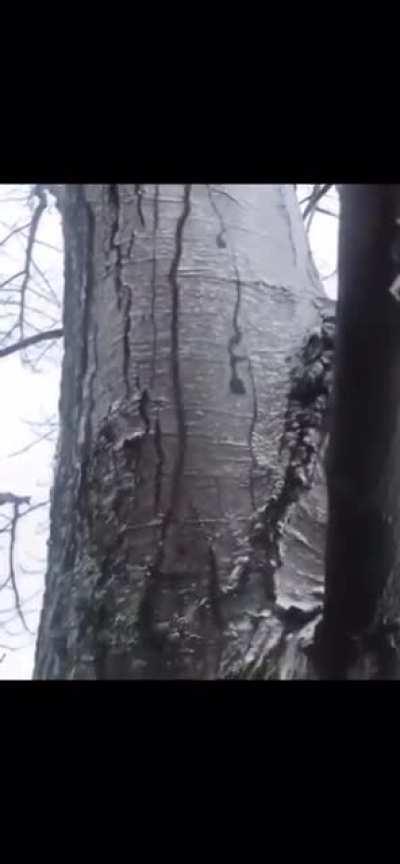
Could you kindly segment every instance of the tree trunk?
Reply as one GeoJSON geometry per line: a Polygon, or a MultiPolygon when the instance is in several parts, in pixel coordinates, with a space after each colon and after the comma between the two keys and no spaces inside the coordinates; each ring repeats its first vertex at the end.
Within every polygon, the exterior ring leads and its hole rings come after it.
{"type": "Polygon", "coordinates": [[[61,431],[53,496],[46,590],[37,647],[35,673],[36,678],[152,678],[287,677],[313,675],[306,649],[321,608],[326,502],[319,453],[330,380],[333,339],[332,307],[324,297],[311,259],[294,191],[290,186],[269,185],[159,186],[67,186],[63,201],[65,245],[65,350],[60,407],[61,431]]]}
{"type": "Polygon", "coordinates": [[[345,185],[342,189],[342,206],[339,251],[339,292],[337,320],[335,378],[328,477],[329,499],[329,524],[326,565],[327,594],[321,644],[325,649],[325,673],[339,677],[399,677],[400,564],[399,547],[400,523],[399,497],[400,477],[400,301],[400,207],[399,186],[345,185]]]}

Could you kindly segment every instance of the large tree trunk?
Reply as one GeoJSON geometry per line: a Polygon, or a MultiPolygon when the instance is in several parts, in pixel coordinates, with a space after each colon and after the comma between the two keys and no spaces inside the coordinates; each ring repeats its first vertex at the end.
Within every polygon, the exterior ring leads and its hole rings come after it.
{"type": "Polygon", "coordinates": [[[64,202],[65,264],[65,348],[61,400],[61,432],[52,506],[48,568],[44,604],[37,647],[35,676],[41,678],[148,678],[287,677],[313,674],[302,645],[306,647],[321,606],[326,512],[324,481],[318,458],[330,376],[333,324],[310,256],[293,188],[279,185],[151,186],[67,186],[64,202]]]}
{"type": "Polygon", "coordinates": [[[326,602],[320,650],[324,657],[325,674],[340,677],[400,677],[400,549],[399,545],[400,525],[399,493],[400,481],[400,437],[399,422],[400,386],[400,199],[398,186],[366,185],[342,186],[342,207],[339,252],[339,296],[338,300],[334,397],[332,408],[331,444],[328,463],[329,521],[326,556],[326,602]]]}

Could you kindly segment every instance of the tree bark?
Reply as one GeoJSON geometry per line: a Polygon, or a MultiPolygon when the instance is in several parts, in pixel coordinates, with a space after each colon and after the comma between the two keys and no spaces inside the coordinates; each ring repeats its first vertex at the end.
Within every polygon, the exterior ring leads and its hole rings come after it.
{"type": "Polygon", "coordinates": [[[399,187],[378,185],[344,185],[341,191],[342,205],[339,250],[339,292],[337,316],[335,376],[331,437],[328,464],[329,516],[326,558],[326,600],[321,643],[325,650],[325,674],[337,677],[399,677],[400,560],[399,553],[400,518],[399,501],[400,475],[400,306],[397,282],[400,270],[400,206],[399,187]]]}
{"type": "Polygon", "coordinates": [[[65,249],[64,357],[60,406],[61,430],[51,512],[51,526],[45,596],[36,653],[35,678],[153,678],[286,677],[314,675],[305,652],[321,609],[326,508],[325,484],[319,456],[331,373],[333,341],[333,314],[313,266],[293,188],[289,186],[220,185],[209,186],[68,186],[62,199],[65,249]]]}

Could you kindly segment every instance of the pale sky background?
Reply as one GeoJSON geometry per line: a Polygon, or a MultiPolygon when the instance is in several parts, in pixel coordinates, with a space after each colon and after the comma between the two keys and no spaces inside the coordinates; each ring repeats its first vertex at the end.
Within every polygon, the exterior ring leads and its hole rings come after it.
{"type": "MultiPolygon", "coordinates": [[[[29,351],[29,357],[36,360],[46,348],[46,354],[39,363],[37,372],[24,365],[19,354],[0,359],[0,390],[2,398],[2,418],[0,440],[0,491],[31,496],[31,506],[48,501],[55,444],[52,440],[44,440],[19,455],[10,455],[25,448],[49,430],[48,420],[57,419],[61,350],[60,343],[47,352],[47,342],[29,351]]],[[[18,586],[25,618],[32,635],[27,633],[15,612],[14,597],[10,584],[1,588],[9,572],[8,558],[9,534],[0,534],[0,661],[0,679],[29,679],[32,673],[35,639],[41,605],[48,530],[48,507],[44,505],[18,522],[15,567],[18,586]]],[[[63,262],[60,217],[53,205],[41,218],[32,257],[39,270],[32,269],[31,291],[27,294],[27,320],[37,328],[50,329],[59,323],[61,315],[62,277],[63,262]],[[51,299],[49,284],[57,297],[51,299]]],[[[31,187],[2,185],[0,189],[0,284],[23,268],[27,234],[15,234],[2,246],[2,241],[14,227],[28,223],[32,213],[32,204],[26,204],[31,187]]],[[[19,294],[15,289],[22,283],[21,276],[0,290],[0,337],[15,322],[18,305],[4,305],[5,300],[12,304],[18,303],[19,294]]],[[[0,531],[12,511],[10,505],[0,506],[0,531]]],[[[33,333],[33,328],[27,326],[26,335],[33,333]]],[[[17,334],[9,341],[17,341],[17,334]]]]}
{"type": "MultiPolygon", "coordinates": [[[[59,341],[49,350],[46,343],[29,350],[29,358],[35,360],[36,372],[24,364],[19,354],[0,359],[0,391],[2,399],[2,417],[0,441],[0,491],[31,496],[31,506],[48,501],[52,478],[56,431],[54,427],[58,411],[61,346],[59,341]],[[52,427],[53,431],[49,439],[38,441],[40,436],[49,432],[52,427]]],[[[31,633],[26,632],[16,613],[12,588],[9,583],[2,587],[8,575],[9,534],[1,531],[11,514],[10,505],[4,505],[0,510],[0,679],[30,679],[32,674],[35,641],[41,606],[48,537],[48,506],[42,506],[19,520],[15,560],[16,577],[25,618],[31,633]]],[[[49,210],[42,216],[33,253],[36,269],[32,270],[31,289],[27,295],[28,317],[27,336],[36,331],[32,328],[49,329],[60,325],[63,272],[62,237],[59,213],[49,197],[49,210]]],[[[1,243],[14,227],[28,223],[37,200],[27,202],[31,187],[24,185],[0,185],[0,284],[23,269],[27,234],[15,234],[5,243],[1,243]]],[[[313,217],[309,236],[315,262],[322,277],[327,277],[323,284],[329,296],[336,297],[337,284],[336,267],[338,219],[324,214],[317,214],[313,217]]],[[[0,339],[16,319],[20,277],[0,288],[0,339]]],[[[338,204],[336,193],[330,192],[321,205],[338,213],[338,204]]],[[[298,186],[300,201],[310,190],[311,186],[298,186]]]]}

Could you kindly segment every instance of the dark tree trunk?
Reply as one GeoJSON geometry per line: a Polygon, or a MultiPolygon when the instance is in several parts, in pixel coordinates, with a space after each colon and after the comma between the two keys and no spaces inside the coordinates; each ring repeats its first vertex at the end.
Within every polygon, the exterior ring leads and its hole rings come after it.
{"type": "Polygon", "coordinates": [[[329,514],[326,567],[326,604],[320,644],[325,648],[325,674],[341,677],[399,677],[398,626],[400,612],[399,547],[400,525],[399,493],[400,481],[400,305],[396,282],[400,272],[400,218],[398,186],[346,185],[342,187],[342,204],[339,251],[339,290],[336,339],[336,367],[328,468],[329,514]]]}
{"type": "Polygon", "coordinates": [[[37,678],[142,678],[289,677],[313,674],[305,652],[321,608],[326,511],[324,478],[318,461],[332,361],[333,323],[311,260],[293,187],[286,186],[69,186],[62,199],[65,242],[65,347],[60,408],[61,432],[53,497],[46,591],[37,646],[35,674],[37,678]]]}

